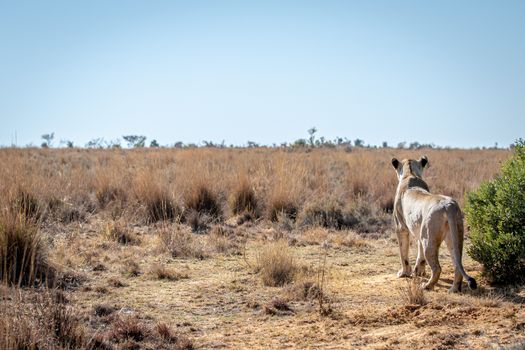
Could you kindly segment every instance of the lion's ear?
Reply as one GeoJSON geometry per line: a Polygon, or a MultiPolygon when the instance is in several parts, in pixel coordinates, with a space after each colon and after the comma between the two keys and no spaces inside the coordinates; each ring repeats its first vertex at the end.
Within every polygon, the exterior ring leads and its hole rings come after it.
{"type": "Polygon", "coordinates": [[[422,156],[420,160],[421,167],[423,168],[428,164],[428,160],[427,156],[422,156]]]}
{"type": "Polygon", "coordinates": [[[399,161],[395,158],[392,158],[391,162],[393,167],[397,170],[399,165],[399,161]]]}

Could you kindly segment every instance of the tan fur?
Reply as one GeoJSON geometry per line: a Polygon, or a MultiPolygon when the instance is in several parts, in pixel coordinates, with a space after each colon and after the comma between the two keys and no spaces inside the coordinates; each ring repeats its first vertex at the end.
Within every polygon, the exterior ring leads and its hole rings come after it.
{"type": "Polygon", "coordinates": [[[422,286],[427,289],[432,289],[439,279],[441,271],[438,259],[439,247],[444,240],[450,252],[455,266],[455,275],[453,284],[450,291],[455,292],[460,291],[463,277],[467,278],[470,288],[476,289],[476,281],[465,273],[461,260],[464,238],[464,231],[461,211],[456,201],[448,196],[431,194],[428,186],[422,178],[423,169],[429,161],[425,156],[419,160],[407,159],[400,161],[392,158],[392,164],[396,170],[399,180],[394,205],[394,218],[399,245],[402,268],[398,273],[398,277],[411,277],[412,270],[409,263],[409,233],[418,241],[418,252],[414,268],[415,276],[423,276],[425,272],[425,266],[427,262],[431,269],[431,278],[422,286]]]}

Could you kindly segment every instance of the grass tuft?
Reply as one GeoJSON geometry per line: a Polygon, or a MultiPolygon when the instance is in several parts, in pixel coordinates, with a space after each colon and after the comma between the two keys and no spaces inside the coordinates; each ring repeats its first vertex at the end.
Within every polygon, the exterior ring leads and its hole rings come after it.
{"type": "Polygon", "coordinates": [[[277,242],[271,243],[263,247],[257,257],[257,268],[260,272],[263,283],[267,286],[282,286],[293,281],[299,268],[286,241],[279,241],[277,242]]]}
{"type": "Polygon", "coordinates": [[[26,220],[24,214],[16,214],[9,211],[3,211],[0,215],[0,280],[11,285],[27,286],[41,283],[45,281],[47,277],[52,277],[54,270],[48,265],[44,242],[38,228],[34,222],[26,220]]]}
{"type": "Polygon", "coordinates": [[[159,263],[156,263],[151,266],[150,270],[150,274],[156,278],[156,279],[163,280],[176,281],[182,279],[187,279],[189,276],[186,274],[180,273],[159,263]]]}
{"type": "Polygon", "coordinates": [[[424,290],[421,287],[421,282],[422,282],[421,278],[412,278],[407,280],[406,285],[400,289],[400,294],[402,299],[406,306],[424,306],[427,302],[424,294],[424,290]]]}
{"type": "Polygon", "coordinates": [[[187,209],[192,210],[200,214],[205,214],[210,216],[215,219],[220,219],[222,216],[222,210],[219,201],[218,196],[205,185],[201,183],[200,185],[196,185],[189,188],[185,196],[185,205],[187,209]]]}
{"type": "Polygon", "coordinates": [[[238,215],[245,213],[250,213],[252,217],[256,217],[258,212],[258,201],[254,190],[247,179],[240,181],[237,186],[233,191],[230,201],[230,206],[233,214],[238,215]]]}
{"type": "Polygon", "coordinates": [[[13,290],[9,307],[3,304],[0,310],[0,349],[5,350],[34,349],[75,349],[84,348],[86,341],[86,333],[84,327],[70,306],[56,301],[52,291],[45,290],[37,295],[25,298],[21,292],[13,290]]]}
{"type": "Polygon", "coordinates": [[[168,252],[173,258],[190,258],[203,259],[207,257],[207,255],[204,249],[202,241],[194,236],[191,232],[186,231],[177,226],[176,228],[165,227],[160,230],[159,235],[159,251],[168,252]]]}
{"type": "Polygon", "coordinates": [[[275,222],[279,221],[279,217],[284,217],[288,218],[293,221],[297,218],[298,210],[297,205],[293,202],[285,198],[276,198],[269,203],[268,208],[268,217],[271,221],[275,222]]]}
{"type": "Polygon", "coordinates": [[[110,241],[114,241],[126,245],[131,245],[138,244],[139,240],[137,236],[132,232],[126,226],[121,223],[117,222],[109,222],[106,226],[102,233],[105,238],[110,241]]]}
{"type": "Polygon", "coordinates": [[[125,316],[116,318],[112,324],[112,327],[110,333],[110,338],[117,342],[122,343],[128,341],[133,341],[140,342],[146,338],[150,333],[150,329],[135,316],[125,316]]]}

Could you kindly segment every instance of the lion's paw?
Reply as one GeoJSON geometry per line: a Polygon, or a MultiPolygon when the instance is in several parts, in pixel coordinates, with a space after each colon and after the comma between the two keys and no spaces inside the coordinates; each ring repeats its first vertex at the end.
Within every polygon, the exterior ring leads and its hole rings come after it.
{"type": "Polygon", "coordinates": [[[411,272],[410,271],[406,271],[402,269],[403,270],[401,270],[397,273],[397,277],[400,278],[406,278],[411,276],[411,272]]]}

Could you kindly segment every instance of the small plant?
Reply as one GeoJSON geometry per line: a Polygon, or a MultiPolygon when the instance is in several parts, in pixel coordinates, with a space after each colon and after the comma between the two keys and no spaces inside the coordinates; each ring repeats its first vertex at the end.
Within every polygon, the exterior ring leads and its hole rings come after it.
{"type": "Polygon", "coordinates": [[[157,263],[152,265],[150,269],[150,274],[156,278],[156,279],[163,280],[176,281],[182,279],[188,278],[188,276],[189,275],[180,273],[161,264],[157,263]]]}
{"type": "Polygon", "coordinates": [[[158,336],[166,343],[171,344],[175,344],[174,349],[179,350],[193,350],[194,347],[191,341],[186,337],[182,335],[178,334],[174,334],[169,325],[163,322],[159,322],[155,325],[154,329],[158,336]]]}
{"type": "Polygon", "coordinates": [[[263,247],[257,257],[257,268],[260,272],[263,283],[267,286],[282,286],[293,281],[298,269],[298,267],[288,245],[285,241],[280,241],[271,243],[263,247]]]}
{"type": "Polygon", "coordinates": [[[265,305],[263,309],[265,314],[274,315],[288,315],[293,314],[293,310],[285,300],[281,298],[275,298],[265,305]]]}
{"type": "Polygon", "coordinates": [[[129,259],[125,261],[124,260],[122,270],[123,274],[129,277],[135,277],[140,275],[141,271],[140,267],[138,263],[130,259],[129,259]]]}
{"type": "Polygon", "coordinates": [[[317,273],[317,284],[319,287],[319,293],[317,293],[317,299],[319,307],[319,312],[321,316],[325,316],[330,314],[333,311],[329,302],[327,306],[325,303],[325,285],[327,277],[327,264],[328,247],[329,247],[327,242],[325,242],[321,245],[322,253],[319,257],[317,273]]]}
{"type": "Polygon", "coordinates": [[[110,332],[110,338],[117,342],[122,342],[131,340],[141,342],[148,335],[150,334],[150,329],[135,316],[127,316],[123,317],[116,318],[112,324],[112,328],[110,332]]]}
{"type": "Polygon", "coordinates": [[[106,304],[99,304],[95,306],[93,311],[94,315],[99,317],[108,316],[115,312],[115,308],[106,304]]]}
{"type": "Polygon", "coordinates": [[[108,240],[117,242],[121,244],[128,245],[140,243],[136,235],[130,231],[127,227],[120,223],[116,222],[111,222],[113,223],[108,223],[103,231],[103,236],[108,240]]]}
{"type": "Polygon", "coordinates": [[[407,279],[406,284],[403,289],[401,287],[400,294],[402,299],[405,304],[411,306],[424,306],[427,302],[425,297],[423,288],[421,286],[422,282],[421,278],[413,278],[411,279],[407,279]]]}
{"type": "Polygon", "coordinates": [[[514,154],[502,167],[500,176],[493,180],[482,184],[478,190],[468,193],[465,210],[467,222],[470,226],[472,246],[467,250],[470,256],[483,265],[483,273],[491,283],[506,284],[519,283],[525,281],[525,140],[519,139],[514,146],[514,154]]]}
{"type": "Polygon", "coordinates": [[[167,252],[174,258],[191,258],[204,259],[207,255],[204,249],[202,242],[191,233],[184,230],[179,227],[174,228],[164,227],[159,233],[159,250],[167,252]]]}
{"type": "Polygon", "coordinates": [[[226,254],[240,254],[241,250],[239,245],[236,239],[237,238],[233,230],[225,226],[219,225],[215,225],[211,230],[207,238],[207,243],[210,249],[211,250],[217,253],[226,254]]]}

